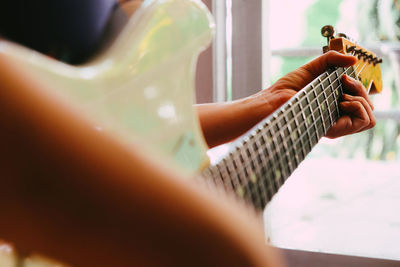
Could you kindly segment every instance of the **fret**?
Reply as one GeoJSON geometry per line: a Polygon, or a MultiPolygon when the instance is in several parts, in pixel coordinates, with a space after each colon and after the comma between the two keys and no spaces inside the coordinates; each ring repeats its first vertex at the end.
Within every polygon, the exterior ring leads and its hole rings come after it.
{"type": "Polygon", "coordinates": [[[227,179],[223,179],[223,178],[220,174],[219,170],[218,169],[218,165],[217,165],[213,167],[215,168],[210,169],[212,177],[216,177],[216,179],[214,179],[214,182],[218,185],[223,185],[224,188],[229,191],[230,189],[232,192],[233,188],[233,187],[226,186],[226,182],[228,181],[224,181],[227,179]]]}
{"type": "MultiPolygon", "coordinates": [[[[330,121],[330,125],[333,125],[333,120],[332,115],[329,108],[328,102],[328,98],[326,93],[327,87],[329,87],[329,83],[325,77],[325,81],[328,82],[328,86],[326,87],[325,86],[325,82],[322,87],[323,90],[324,100],[321,104],[323,108],[328,110],[328,114],[330,121]]],[[[326,133],[330,126],[326,127],[324,123],[324,133],[326,133]]]]}
{"type": "Polygon", "coordinates": [[[222,161],[219,165],[218,163],[216,170],[217,176],[219,176],[226,186],[226,187],[234,189],[236,187],[231,179],[227,179],[228,176],[225,176],[222,170],[224,167],[224,165],[222,161]]]}
{"type": "Polygon", "coordinates": [[[340,67],[336,69],[337,75],[337,76],[341,77],[344,72],[345,72],[345,68],[341,67],[340,67]]]}
{"type": "Polygon", "coordinates": [[[258,155],[257,150],[258,152],[258,148],[256,142],[255,134],[254,132],[250,139],[250,144],[248,149],[250,152],[250,159],[249,164],[246,165],[246,169],[248,173],[249,177],[249,181],[253,186],[251,187],[255,187],[255,191],[259,193],[259,198],[258,200],[261,206],[265,203],[266,203],[266,199],[264,199],[266,196],[265,190],[264,190],[263,186],[259,186],[259,172],[261,169],[260,164],[255,160],[258,155]],[[250,163],[250,168],[249,166],[250,163]]]}
{"type": "MultiPolygon", "coordinates": [[[[296,134],[292,134],[291,137],[292,140],[294,144],[293,148],[294,147],[296,152],[300,152],[301,153],[296,153],[297,157],[297,159],[300,163],[306,156],[306,154],[303,148],[299,142],[296,134]]],[[[296,121],[299,126],[300,124],[300,122],[299,124],[296,116],[296,121]]]]}
{"type": "Polygon", "coordinates": [[[242,181],[242,186],[247,184],[248,183],[248,179],[249,177],[246,169],[246,165],[247,165],[250,159],[249,157],[249,153],[247,143],[248,145],[248,139],[247,142],[241,147],[239,157],[241,161],[241,167],[239,173],[239,174],[243,175],[241,176],[243,183],[242,181]]]}
{"type": "MultiPolygon", "coordinates": [[[[293,129],[297,129],[299,125],[296,114],[294,112],[292,108],[291,111],[291,115],[293,118],[292,124],[291,128],[293,129]]],[[[296,165],[298,166],[301,161],[299,158],[299,157],[298,153],[295,153],[295,148],[294,144],[295,142],[292,137],[291,135],[290,138],[292,145],[291,143],[292,149],[295,155],[296,165]]]]}
{"type": "Polygon", "coordinates": [[[269,168],[270,170],[274,168],[274,162],[272,158],[273,156],[271,151],[270,153],[270,142],[266,143],[267,128],[265,128],[261,130],[261,138],[255,141],[258,142],[259,146],[259,154],[261,154],[262,166],[262,167],[259,173],[259,180],[262,184],[261,186],[263,187],[267,197],[267,201],[271,199],[272,197],[277,191],[278,190],[273,187],[276,187],[266,174],[269,168]]]}
{"type": "Polygon", "coordinates": [[[256,174],[247,167],[247,168],[244,169],[248,178],[247,183],[244,185],[245,197],[249,199],[250,198],[253,203],[254,204],[258,207],[263,207],[263,203],[267,202],[266,201],[262,199],[266,196],[261,191],[260,186],[258,186],[257,182],[257,178],[256,174]]]}
{"type": "MultiPolygon", "coordinates": [[[[235,151],[235,153],[233,153],[233,158],[232,162],[234,165],[236,172],[236,176],[238,184],[238,187],[234,188],[236,192],[237,188],[241,188],[246,182],[244,175],[242,165],[243,167],[243,162],[241,158],[242,158],[240,151],[240,147],[237,147],[235,151]]],[[[240,192],[240,189],[239,190],[240,192]]]]}
{"type": "MultiPolygon", "coordinates": [[[[320,84],[316,87],[317,93],[318,91],[319,96],[317,99],[317,110],[315,111],[319,112],[319,117],[323,119],[323,116],[324,106],[320,104],[324,102],[322,101],[321,103],[320,98],[322,96],[324,91],[320,84]],[[322,94],[320,92],[319,94],[319,90],[321,90],[322,94]]],[[[324,123],[322,124],[323,128],[323,131],[326,132],[326,127],[324,123]]],[[[318,133],[317,138],[317,140],[319,140],[321,136],[318,133]]],[[[314,115],[313,113],[313,117],[315,124],[316,122],[316,120],[314,115]]],[[[318,132],[318,130],[316,126],[315,127],[315,132],[319,133],[318,132]]],[[[318,80],[320,81],[320,79],[318,76],[318,80]]]]}
{"type": "Polygon", "coordinates": [[[330,86],[330,82],[327,78],[329,77],[329,74],[325,72],[326,73],[321,74],[319,77],[319,79],[321,83],[323,89],[325,90],[330,86]]]}
{"type": "MultiPolygon", "coordinates": [[[[245,146],[245,145],[243,145],[239,153],[240,164],[240,168],[238,170],[237,168],[238,177],[240,181],[240,185],[235,188],[236,194],[240,197],[246,199],[248,199],[254,204],[258,207],[259,203],[259,201],[255,198],[257,194],[255,194],[254,189],[250,184],[248,179],[249,175],[246,169],[247,156],[247,152],[245,146]]],[[[246,144],[247,144],[248,140],[247,139],[246,144]]]]}
{"type": "Polygon", "coordinates": [[[336,71],[334,71],[331,75],[333,76],[332,87],[334,89],[335,93],[335,97],[339,98],[340,97],[339,88],[340,86],[341,88],[341,80],[340,82],[341,77],[337,69],[336,71]]]}
{"type": "Polygon", "coordinates": [[[270,176],[270,183],[273,188],[274,194],[279,189],[280,185],[280,183],[275,180],[273,171],[279,169],[279,158],[277,152],[276,141],[275,143],[273,137],[276,133],[277,129],[275,122],[271,120],[269,124],[268,130],[266,134],[268,140],[268,144],[265,147],[268,154],[268,158],[270,163],[268,170],[266,170],[270,172],[269,178],[270,176]]]}
{"type": "Polygon", "coordinates": [[[350,76],[351,77],[355,78],[354,72],[354,68],[352,67],[350,67],[345,70],[346,75],[350,76]]]}
{"type": "Polygon", "coordinates": [[[298,166],[300,162],[299,162],[295,152],[294,149],[294,143],[290,133],[294,131],[297,127],[295,125],[295,121],[293,116],[291,115],[292,116],[288,118],[290,122],[289,124],[288,122],[287,128],[288,134],[286,135],[287,139],[287,150],[289,154],[290,161],[289,162],[291,169],[293,170],[298,166]]]}
{"type": "MultiPolygon", "coordinates": [[[[234,160],[230,160],[230,161],[224,159],[223,163],[224,162],[225,163],[227,170],[230,175],[231,179],[233,183],[234,185],[235,183],[235,188],[242,186],[242,184],[238,175],[237,168],[236,166],[235,168],[235,162],[234,160]]],[[[230,157],[233,157],[233,155],[234,154],[230,153],[230,157]]]]}
{"type": "Polygon", "coordinates": [[[313,109],[317,108],[316,107],[316,101],[313,100],[315,100],[317,96],[314,89],[314,85],[312,84],[311,83],[310,88],[311,91],[309,95],[307,95],[307,104],[308,104],[304,112],[306,116],[305,125],[304,127],[307,129],[301,131],[307,132],[306,133],[309,141],[310,140],[311,142],[310,128],[312,123],[312,119],[313,109]],[[308,98],[312,95],[313,96],[311,100],[308,98]],[[314,104],[314,108],[313,106],[314,104]]]}
{"type": "Polygon", "coordinates": [[[335,99],[332,101],[335,101],[331,104],[329,109],[330,109],[332,114],[334,123],[330,126],[332,127],[335,122],[336,122],[339,117],[338,110],[338,103],[335,99]]]}
{"type": "MultiPolygon", "coordinates": [[[[272,152],[271,148],[272,142],[270,142],[264,146],[264,154],[262,154],[266,157],[267,161],[267,165],[265,165],[269,168],[267,169],[271,169],[275,168],[274,154],[272,152]]],[[[271,138],[270,140],[272,140],[271,138]]]]}
{"type": "Polygon", "coordinates": [[[278,142],[277,144],[277,140],[274,136],[273,138],[273,143],[274,141],[276,148],[277,146],[276,152],[276,156],[278,160],[278,168],[275,169],[274,178],[275,176],[275,181],[278,187],[280,187],[283,183],[284,181],[281,180],[282,174],[285,170],[281,158],[278,156],[282,154],[281,148],[280,147],[278,142]]]}
{"type": "MultiPolygon", "coordinates": [[[[301,130],[302,128],[305,132],[305,124],[307,120],[307,118],[304,112],[301,112],[301,116],[303,117],[303,123],[300,124],[300,128],[297,128],[297,134],[299,139],[302,139],[303,137],[303,132],[301,130]]],[[[305,155],[307,155],[309,151],[305,145],[304,144],[302,140],[301,142],[304,154],[305,155]]]]}
{"type": "MultiPolygon", "coordinates": [[[[318,84],[317,86],[311,85],[312,91],[312,93],[314,97],[314,99],[311,104],[310,107],[311,114],[307,117],[306,123],[307,127],[307,134],[310,141],[312,141],[312,136],[310,132],[312,126],[313,127],[315,128],[315,123],[316,123],[314,115],[314,113],[318,112],[319,108],[318,99],[318,84]]],[[[320,85],[319,88],[321,88],[320,85]]]]}
{"type": "MultiPolygon", "coordinates": [[[[323,117],[325,118],[321,117],[317,119],[317,123],[321,124],[322,126],[325,125],[325,127],[328,123],[329,125],[330,120],[328,116],[323,117]]],[[[324,130],[324,127],[318,127],[317,131],[318,133],[318,139],[315,140],[315,143],[317,143],[320,139],[321,138],[325,135],[327,131],[324,130]]],[[[326,129],[328,129],[327,127],[326,129]]]]}
{"type": "Polygon", "coordinates": [[[337,72],[334,72],[334,81],[332,84],[332,89],[333,87],[332,93],[334,97],[335,105],[336,114],[335,115],[335,121],[340,117],[339,100],[339,88],[341,85],[338,80],[337,72]]]}
{"type": "Polygon", "coordinates": [[[292,166],[291,160],[287,152],[288,152],[289,148],[288,147],[287,140],[286,136],[289,136],[290,134],[288,128],[288,121],[285,115],[285,111],[280,121],[279,122],[280,132],[279,130],[279,135],[282,140],[282,142],[285,152],[283,156],[286,158],[286,161],[284,161],[285,165],[285,171],[290,174],[294,170],[292,166]]]}
{"type": "MultiPolygon", "coordinates": [[[[307,100],[306,101],[301,103],[301,110],[300,114],[301,114],[302,121],[300,121],[300,126],[298,127],[304,126],[307,120],[307,117],[305,111],[307,108],[308,107],[307,100]],[[303,105],[304,103],[304,107],[303,105]]],[[[306,148],[302,139],[303,139],[301,135],[303,134],[301,133],[303,132],[299,131],[299,127],[296,132],[295,132],[298,138],[300,138],[300,141],[304,156],[303,160],[308,153],[307,148],[306,148]]]]}
{"type": "MultiPolygon", "coordinates": [[[[338,89],[339,93],[339,97],[338,95],[339,98],[343,96],[342,83],[340,78],[340,81],[337,82],[341,85],[338,87],[339,91],[338,89]]],[[[342,77],[343,73],[344,75],[345,69],[343,68],[338,68],[337,71],[339,77],[342,77]]]]}
{"type": "Polygon", "coordinates": [[[327,111],[329,115],[328,128],[327,126],[328,131],[332,125],[333,125],[336,120],[336,118],[334,116],[335,107],[334,106],[335,102],[334,101],[334,97],[331,93],[327,93],[327,98],[326,103],[327,107],[327,111]]]}
{"type": "MultiPolygon", "coordinates": [[[[277,169],[278,168],[277,163],[278,160],[276,155],[277,154],[272,152],[271,146],[273,143],[271,137],[271,141],[270,145],[265,146],[266,150],[267,154],[268,152],[268,158],[270,163],[269,167],[270,166],[267,171],[270,175],[268,175],[270,182],[271,193],[272,191],[273,193],[273,194],[277,192],[279,188],[278,185],[280,185],[276,183],[274,178],[273,171],[277,169]]],[[[267,135],[268,134],[272,135],[271,131],[268,131],[267,135]]]]}
{"type": "Polygon", "coordinates": [[[333,82],[336,78],[335,75],[335,71],[333,71],[329,76],[328,74],[328,79],[330,84],[329,88],[330,88],[332,99],[333,104],[334,102],[334,110],[330,112],[333,114],[333,121],[331,127],[336,120],[339,113],[338,107],[338,103],[335,92],[335,88],[333,84],[333,82]],[[333,80],[332,81],[331,76],[333,76],[333,80]]]}
{"type": "Polygon", "coordinates": [[[274,143],[275,147],[275,155],[277,160],[277,164],[278,168],[275,168],[275,172],[273,173],[276,182],[279,187],[284,183],[283,176],[289,176],[285,167],[285,163],[282,158],[283,152],[281,148],[281,144],[283,143],[283,139],[279,133],[279,126],[276,122],[273,128],[275,131],[272,136],[272,143],[274,143]]]}
{"type": "MultiPolygon", "coordinates": [[[[272,192],[270,185],[268,185],[267,177],[265,177],[266,169],[268,165],[267,161],[265,157],[265,150],[259,141],[261,139],[258,139],[255,141],[258,147],[258,153],[260,156],[259,160],[259,165],[261,168],[256,172],[259,173],[259,178],[258,180],[262,187],[264,193],[266,197],[266,201],[270,200],[275,192],[272,192]]],[[[262,133],[262,131],[259,132],[262,133]]]]}

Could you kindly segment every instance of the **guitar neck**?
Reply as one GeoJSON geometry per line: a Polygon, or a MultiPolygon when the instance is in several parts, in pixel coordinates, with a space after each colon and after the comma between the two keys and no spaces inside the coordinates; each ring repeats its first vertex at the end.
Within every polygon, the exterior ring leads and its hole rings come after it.
{"type": "Polygon", "coordinates": [[[300,163],[336,121],[340,117],[339,100],[343,94],[341,80],[343,73],[356,78],[354,67],[340,68],[325,72],[291,98],[288,102],[271,115],[261,122],[239,139],[233,143],[229,154],[217,164],[209,167],[203,174],[205,179],[210,179],[217,184],[222,184],[226,191],[232,192],[251,203],[258,210],[263,210],[266,205],[300,163]]]}

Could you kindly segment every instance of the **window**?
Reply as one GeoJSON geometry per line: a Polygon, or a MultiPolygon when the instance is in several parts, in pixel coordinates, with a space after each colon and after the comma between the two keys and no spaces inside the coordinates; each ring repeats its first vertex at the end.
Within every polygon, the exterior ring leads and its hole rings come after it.
{"type": "MultiPolygon", "coordinates": [[[[271,1],[272,0],[248,1],[228,0],[223,3],[219,1],[226,13],[213,14],[225,17],[216,20],[225,23],[216,34],[223,34],[220,43],[226,41],[221,61],[225,84],[214,86],[214,91],[223,92],[224,99],[233,99],[251,94],[273,83],[280,77],[322,53],[322,46],[326,45],[326,39],[321,36],[320,31],[321,27],[328,24],[335,26],[338,31],[346,33],[383,58],[382,71],[384,83],[383,93],[372,97],[378,122],[374,129],[354,135],[333,140],[323,139],[289,179],[267,207],[265,214],[266,231],[270,242],[278,247],[400,260],[400,248],[397,244],[400,234],[400,216],[397,211],[400,207],[400,153],[400,105],[399,101],[400,85],[400,2],[396,0],[336,0],[332,1],[316,0],[299,1],[293,0],[271,1]],[[249,76],[256,84],[245,84],[249,76]]],[[[220,157],[227,150],[222,147],[211,153],[214,159],[220,157]]],[[[215,70],[214,60],[214,75],[220,75],[215,70]]]]}
{"type": "Polygon", "coordinates": [[[398,194],[400,190],[400,107],[399,103],[400,83],[400,14],[399,1],[356,1],[346,0],[328,1],[316,0],[302,1],[287,0],[283,1],[269,1],[270,31],[263,34],[269,34],[272,52],[271,65],[271,82],[308,61],[321,53],[321,47],[327,42],[320,36],[320,28],[326,24],[335,25],[339,31],[348,34],[384,58],[382,69],[384,88],[382,93],[372,97],[378,122],[374,129],[358,134],[334,140],[323,139],[320,143],[294,173],[266,210],[266,223],[272,244],[282,247],[372,257],[400,259],[400,249],[396,242],[400,237],[400,216],[397,211],[400,205],[398,194]]]}

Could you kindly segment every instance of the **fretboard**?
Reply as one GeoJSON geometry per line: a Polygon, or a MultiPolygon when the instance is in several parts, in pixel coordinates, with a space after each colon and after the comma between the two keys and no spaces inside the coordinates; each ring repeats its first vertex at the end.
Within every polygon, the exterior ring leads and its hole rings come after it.
{"type": "Polygon", "coordinates": [[[327,132],[340,116],[339,102],[343,94],[341,80],[341,76],[345,73],[349,76],[355,78],[354,67],[340,68],[325,72],[291,98],[288,102],[245,134],[231,145],[231,149],[228,155],[215,165],[211,166],[203,172],[203,177],[218,185],[222,185],[226,191],[231,192],[251,203],[258,210],[262,210],[287,179],[317,143],[327,132]]]}

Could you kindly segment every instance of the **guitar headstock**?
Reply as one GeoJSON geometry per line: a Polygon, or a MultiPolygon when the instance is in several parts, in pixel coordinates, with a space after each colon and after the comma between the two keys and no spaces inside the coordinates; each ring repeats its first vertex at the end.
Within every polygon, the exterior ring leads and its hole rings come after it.
{"type": "Polygon", "coordinates": [[[340,33],[334,37],[334,30],[332,26],[327,25],[322,28],[321,32],[323,36],[328,38],[328,45],[324,51],[334,50],[341,53],[356,56],[358,60],[354,66],[357,74],[357,77],[367,90],[371,94],[380,93],[382,89],[382,81],[381,74],[380,63],[382,63],[382,59],[376,56],[373,52],[366,49],[357,44],[352,40],[351,40],[345,35],[340,33]]]}

